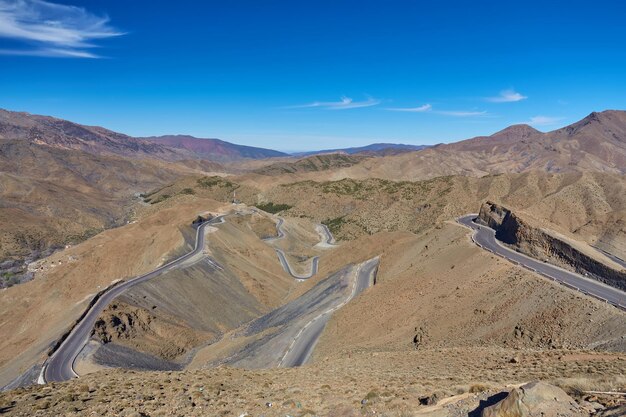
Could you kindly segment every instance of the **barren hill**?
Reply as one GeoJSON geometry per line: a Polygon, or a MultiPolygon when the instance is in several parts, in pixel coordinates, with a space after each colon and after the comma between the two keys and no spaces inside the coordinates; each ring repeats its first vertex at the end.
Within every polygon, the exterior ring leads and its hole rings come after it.
{"type": "Polygon", "coordinates": [[[98,155],[114,155],[131,157],[150,158],[171,161],[186,159],[199,159],[224,162],[245,159],[258,159],[287,156],[288,155],[274,150],[238,145],[217,139],[204,139],[183,135],[171,135],[156,137],[137,138],[100,127],[83,125],[48,116],[35,115],[23,112],[13,112],[0,109],[0,139],[15,139],[62,149],[72,149],[98,155]]]}
{"type": "Polygon", "coordinates": [[[224,170],[218,163],[202,160],[184,160],[186,156],[161,145],[136,139],[101,128],[84,126],[54,118],[0,110],[0,265],[0,287],[26,279],[23,260],[31,260],[63,245],[77,243],[105,229],[122,224],[132,216],[133,206],[140,203],[134,195],[158,188],[184,175],[208,172],[220,172],[224,170]]]}
{"type": "Polygon", "coordinates": [[[420,150],[427,148],[429,146],[423,145],[414,145],[390,143],[371,143],[373,144],[358,147],[340,148],[321,150],[317,151],[305,152],[294,154],[296,156],[307,156],[323,154],[340,153],[351,155],[358,154],[381,155],[388,155],[420,150]]]}
{"type": "Polygon", "coordinates": [[[329,154],[323,154],[304,157],[293,162],[285,161],[277,162],[265,167],[255,170],[255,173],[266,175],[278,175],[288,173],[299,173],[316,172],[350,167],[366,159],[366,157],[361,155],[348,155],[340,153],[333,153],[329,154]]]}
{"type": "Polygon", "coordinates": [[[175,160],[184,157],[173,150],[161,145],[138,139],[100,127],[86,126],[74,123],[69,121],[47,116],[34,115],[22,112],[12,112],[0,109],[0,139],[19,140],[60,149],[66,149],[77,150],[98,155],[108,155],[149,157],[170,160],[175,160]]]}
{"type": "MultiPolygon", "coordinates": [[[[244,175],[226,180],[218,177],[208,178],[189,177],[165,187],[148,198],[158,201],[163,194],[174,196],[183,193],[185,189],[192,189],[197,196],[204,196],[227,202],[236,190],[238,199],[252,205],[271,203],[289,208],[285,213],[295,217],[304,217],[327,223],[337,238],[347,240],[384,231],[408,231],[417,233],[443,221],[477,210],[485,200],[494,200],[525,213],[539,224],[581,241],[593,244],[619,256],[626,257],[626,181],[624,175],[589,172],[571,172],[555,174],[534,171],[525,173],[489,175],[479,178],[468,176],[447,176],[419,181],[392,181],[374,178],[359,180],[346,178],[332,181],[299,181],[277,185],[270,180],[275,177],[244,175]]],[[[305,176],[290,174],[294,179],[305,176]]],[[[322,176],[329,171],[317,171],[322,176]]]]}
{"type": "Polygon", "coordinates": [[[134,160],[116,155],[96,155],[76,150],[39,144],[22,140],[0,140],[0,251],[0,259],[28,256],[33,251],[43,251],[50,247],[76,242],[105,228],[120,224],[129,213],[130,207],[138,202],[133,200],[133,194],[148,191],[175,179],[184,172],[198,172],[180,165],[164,165],[162,161],[151,159],[134,160]]]}
{"type": "Polygon", "coordinates": [[[167,135],[165,136],[151,137],[141,138],[149,142],[166,146],[172,148],[186,151],[198,157],[221,162],[238,160],[247,158],[252,159],[259,159],[288,156],[287,154],[277,151],[269,149],[248,146],[238,145],[218,139],[204,138],[198,138],[186,135],[167,135]]]}
{"type": "Polygon", "coordinates": [[[626,111],[606,111],[592,113],[580,121],[560,129],[545,133],[540,132],[527,125],[515,125],[487,137],[480,137],[439,147],[447,151],[478,152],[487,157],[494,159],[492,167],[496,169],[513,171],[517,172],[538,169],[550,172],[559,172],[577,169],[584,169],[624,173],[626,169],[626,111]],[[506,157],[512,163],[508,167],[500,160],[506,157]]]}

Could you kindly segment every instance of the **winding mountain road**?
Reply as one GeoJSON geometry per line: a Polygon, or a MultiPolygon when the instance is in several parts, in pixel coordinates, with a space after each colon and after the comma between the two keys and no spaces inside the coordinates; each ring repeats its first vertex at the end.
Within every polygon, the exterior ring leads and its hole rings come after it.
{"type": "Polygon", "coordinates": [[[310,274],[302,275],[297,274],[292,270],[290,265],[286,258],[285,252],[280,249],[274,248],[277,254],[280,262],[284,270],[288,273],[294,278],[300,281],[308,279],[317,274],[319,261],[319,256],[314,256],[311,260],[310,274]]]}
{"type": "Polygon", "coordinates": [[[277,236],[276,236],[271,237],[263,239],[266,241],[270,241],[282,239],[286,236],[285,235],[282,229],[282,226],[284,222],[283,218],[278,217],[278,222],[277,220],[276,226],[277,236]]]}
{"type": "Polygon", "coordinates": [[[95,322],[102,311],[118,296],[131,287],[138,284],[149,280],[178,267],[186,261],[202,252],[205,244],[205,227],[223,222],[223,216],[219,216],[201,224],[197,230],[195,248],[190,252],[146,274],[121,283],[104,292],[89,309],[83,317],[44,365],[39,382],[66,381],[78,376],[74,370],[74,363],[77,357],[88,341],[95,322]]]}
{"type": "MultiPolygon", "coordinates": [[[[278,248],[274,248],[278,257],[283,269],[295,279],[301,281],[308,279],[317,274],[319,261],[319,256],[315,256],[311,258],[311,263],[310,272],[304,275],[296,274],[291,267],[287,259],[284,251],[278,248]]],[[[320,225],[322,234],[321,232],[320,236],[323,240],[319,243],[328,247],[335,246],[334,244],[335,240],[330,231],[325,225],[320,225]]],[[[282,239],[286,236],[282,228],[284,222],[283,218],[278,217],[278,220],[276,224],[277,236],[264,239],[266,242],[282,239]]]]}
{"type": "Polygon", "coordinates": [[[489,227],[475,223],[476,214],[470,214],[456,219],[459,223],[473,230],[472,240],[479,246],[484,249],[500,256],[514,263],[578,291],[609,303],[622,310],[626,310],[626,293],[602,283],[556,266],[543,262],[520,253],[501,245],[495,237],[495,231],[489,227]]]}
{"type": "Polygon", "coordinates": [[[336,246],[336,242],[330,230],[327,225],[323,224],[319,224],[317,227],[318,232],[322,240],[316,245],[323,248],[331,248],[336,246]]]}
{"type": "Polygon", "coordinates": [[[304,326],[296,336],[280,362],[278,367],[295,367],[303,365],[308,361],[327,323],[334,312],[348,303],[357,295],[373,284],[376,271],[379,264],[379,258],[377,257],[360,264],[356,272],[351,293],[342,303],[325,311],[314,318],[304,326]]]}

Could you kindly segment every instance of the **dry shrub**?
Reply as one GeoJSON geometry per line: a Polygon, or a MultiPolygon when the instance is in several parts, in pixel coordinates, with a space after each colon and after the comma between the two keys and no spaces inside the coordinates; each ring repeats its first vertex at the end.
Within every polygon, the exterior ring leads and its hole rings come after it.
{"type": "Polygon", "coordinates": [[[481,383],[475,383],[470,386],[469,391],[471,393],[478,393],[490,390],[492,388],[489,385],[481,383]]]}
{"type": "Polygon", "coordinates": [[[626,376],[620,375],[615,375],[611,376],[583,376],[568,378],[559,378],[549,381],[554,385],[560,387],[570,395],[575,396],[581,396],[587,391],[617,391],[622,392],[626,391],[626,376]]]}

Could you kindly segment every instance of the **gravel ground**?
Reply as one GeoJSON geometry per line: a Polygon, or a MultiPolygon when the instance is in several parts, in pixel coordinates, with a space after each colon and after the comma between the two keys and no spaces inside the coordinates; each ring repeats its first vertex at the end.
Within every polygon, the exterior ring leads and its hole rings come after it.
{"type": "Polygon", "coordinates": [[[312,365],[292,369],[248,370],[227,367],[183,372],[148,372],[109,370],[89,375],[75,381],[23,388],[0,394],[0,408],[12,416],[58,416],[97,415],[124,416],[242,416],[293,416],[316,415],[343,416],[383,416],[438,415],[464,416],[509,384],[518,384],[539,379],[559,384],[569,392],[578,389],[626,389],[626,357],[619,354],[559,351],[524,351],[496,348],[459,348],[401,352],[338,352],[337,357],[325,359],[312,365]],[[438,399],[438,408],[423,403],[438,399]],[[454,401],[446,398],[459,395],[454,401]]]}

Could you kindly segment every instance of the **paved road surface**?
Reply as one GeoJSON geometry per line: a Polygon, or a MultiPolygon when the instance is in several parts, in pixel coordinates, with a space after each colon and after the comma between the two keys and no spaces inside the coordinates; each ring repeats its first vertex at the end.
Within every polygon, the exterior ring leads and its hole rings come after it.
{"type": "Polygon", "coordinates": [[[304,280],[308,279],[317,274],[319,260],[319,256],[314,256],[311,261],[311,269],[309,274],[303,275],[296,274],[291,268],[287,260],[284,252],[280,249],[274,248],[277,253],[279,260],[285,271],[289,273],[292,277],[298,280],[304,280]]]}
{"type": "Polygon", "coordinates": [[[300,366],[306,363],[310,357],[325,327],[333,312],[344,306],[357,295],[374,283],[374,278],[380,259],[376,257],[361,264],[357,271],[351,294],[340,304],[324,312],[316,317],[303,327],[303,328],[296,336],[287,352],[282,359],[279,365],[281,367],[293,367],[300,366]]]}
{"type": "Polygon", "coordinates": [[[495,231],[489,227],[477,224],[473,221],[477,216],[475,213],[458,218],[458,222],[474,230],[473,240],[478,245],[483,248],[542,275],[584,293],[608,302],[619,308],[626,310],[626,293],[617,289],[578,274],[524,255],[506,247],[500,244],[495,237],[495,231]]]}
{"type": "Polygon", "coordinates": [[[65,381],[79,376],[73,370],[74,361],[89,339],[91,331],[99,315],[108,305],[114,299],[130,287],[153,278],[178,267],[182,263],[195,255],[201,253],[204,247],[205,237],[204,231],[207,226],[223,222],[223,216],[219,216],[200,225],[196,235],[196,244],[194,250],[167,264],[162,266],[147,274],[132,279],[113,287],[103,294],[71,332],[52,356],[47,360],[42,373],[44,382],[65,381]]]}
{"type": "Polygon", "coordinates": [[[333,245],[336,243],[334,238],[327,225],[321,224],[320,223],[320,228],[322,231],[324,235],[324,241],[320,242],[321,243],[328,245],[333,245]]]}
{"type": "MultiPolygon", "coordinates": [[[[285,271],[291,275],[294,278],[301,281],[308,279],[317,274],[319,260],[319,256],[314,256],[311,260],[311,269],[309,274],[301,275],[295,273],[289,263],[283,250],[275,248],[280,262],[285,271]]],[[[322,243],[329,245],[334,245],[334,238],[331,232],[325,225],[320,225],[323,232],[322,243]]],[[[285,234],[281,228],[285,220],[279,217],[276,226],[277,236],[265,239],[265,241],[272,241],[285,238],[285,234]]]]}

